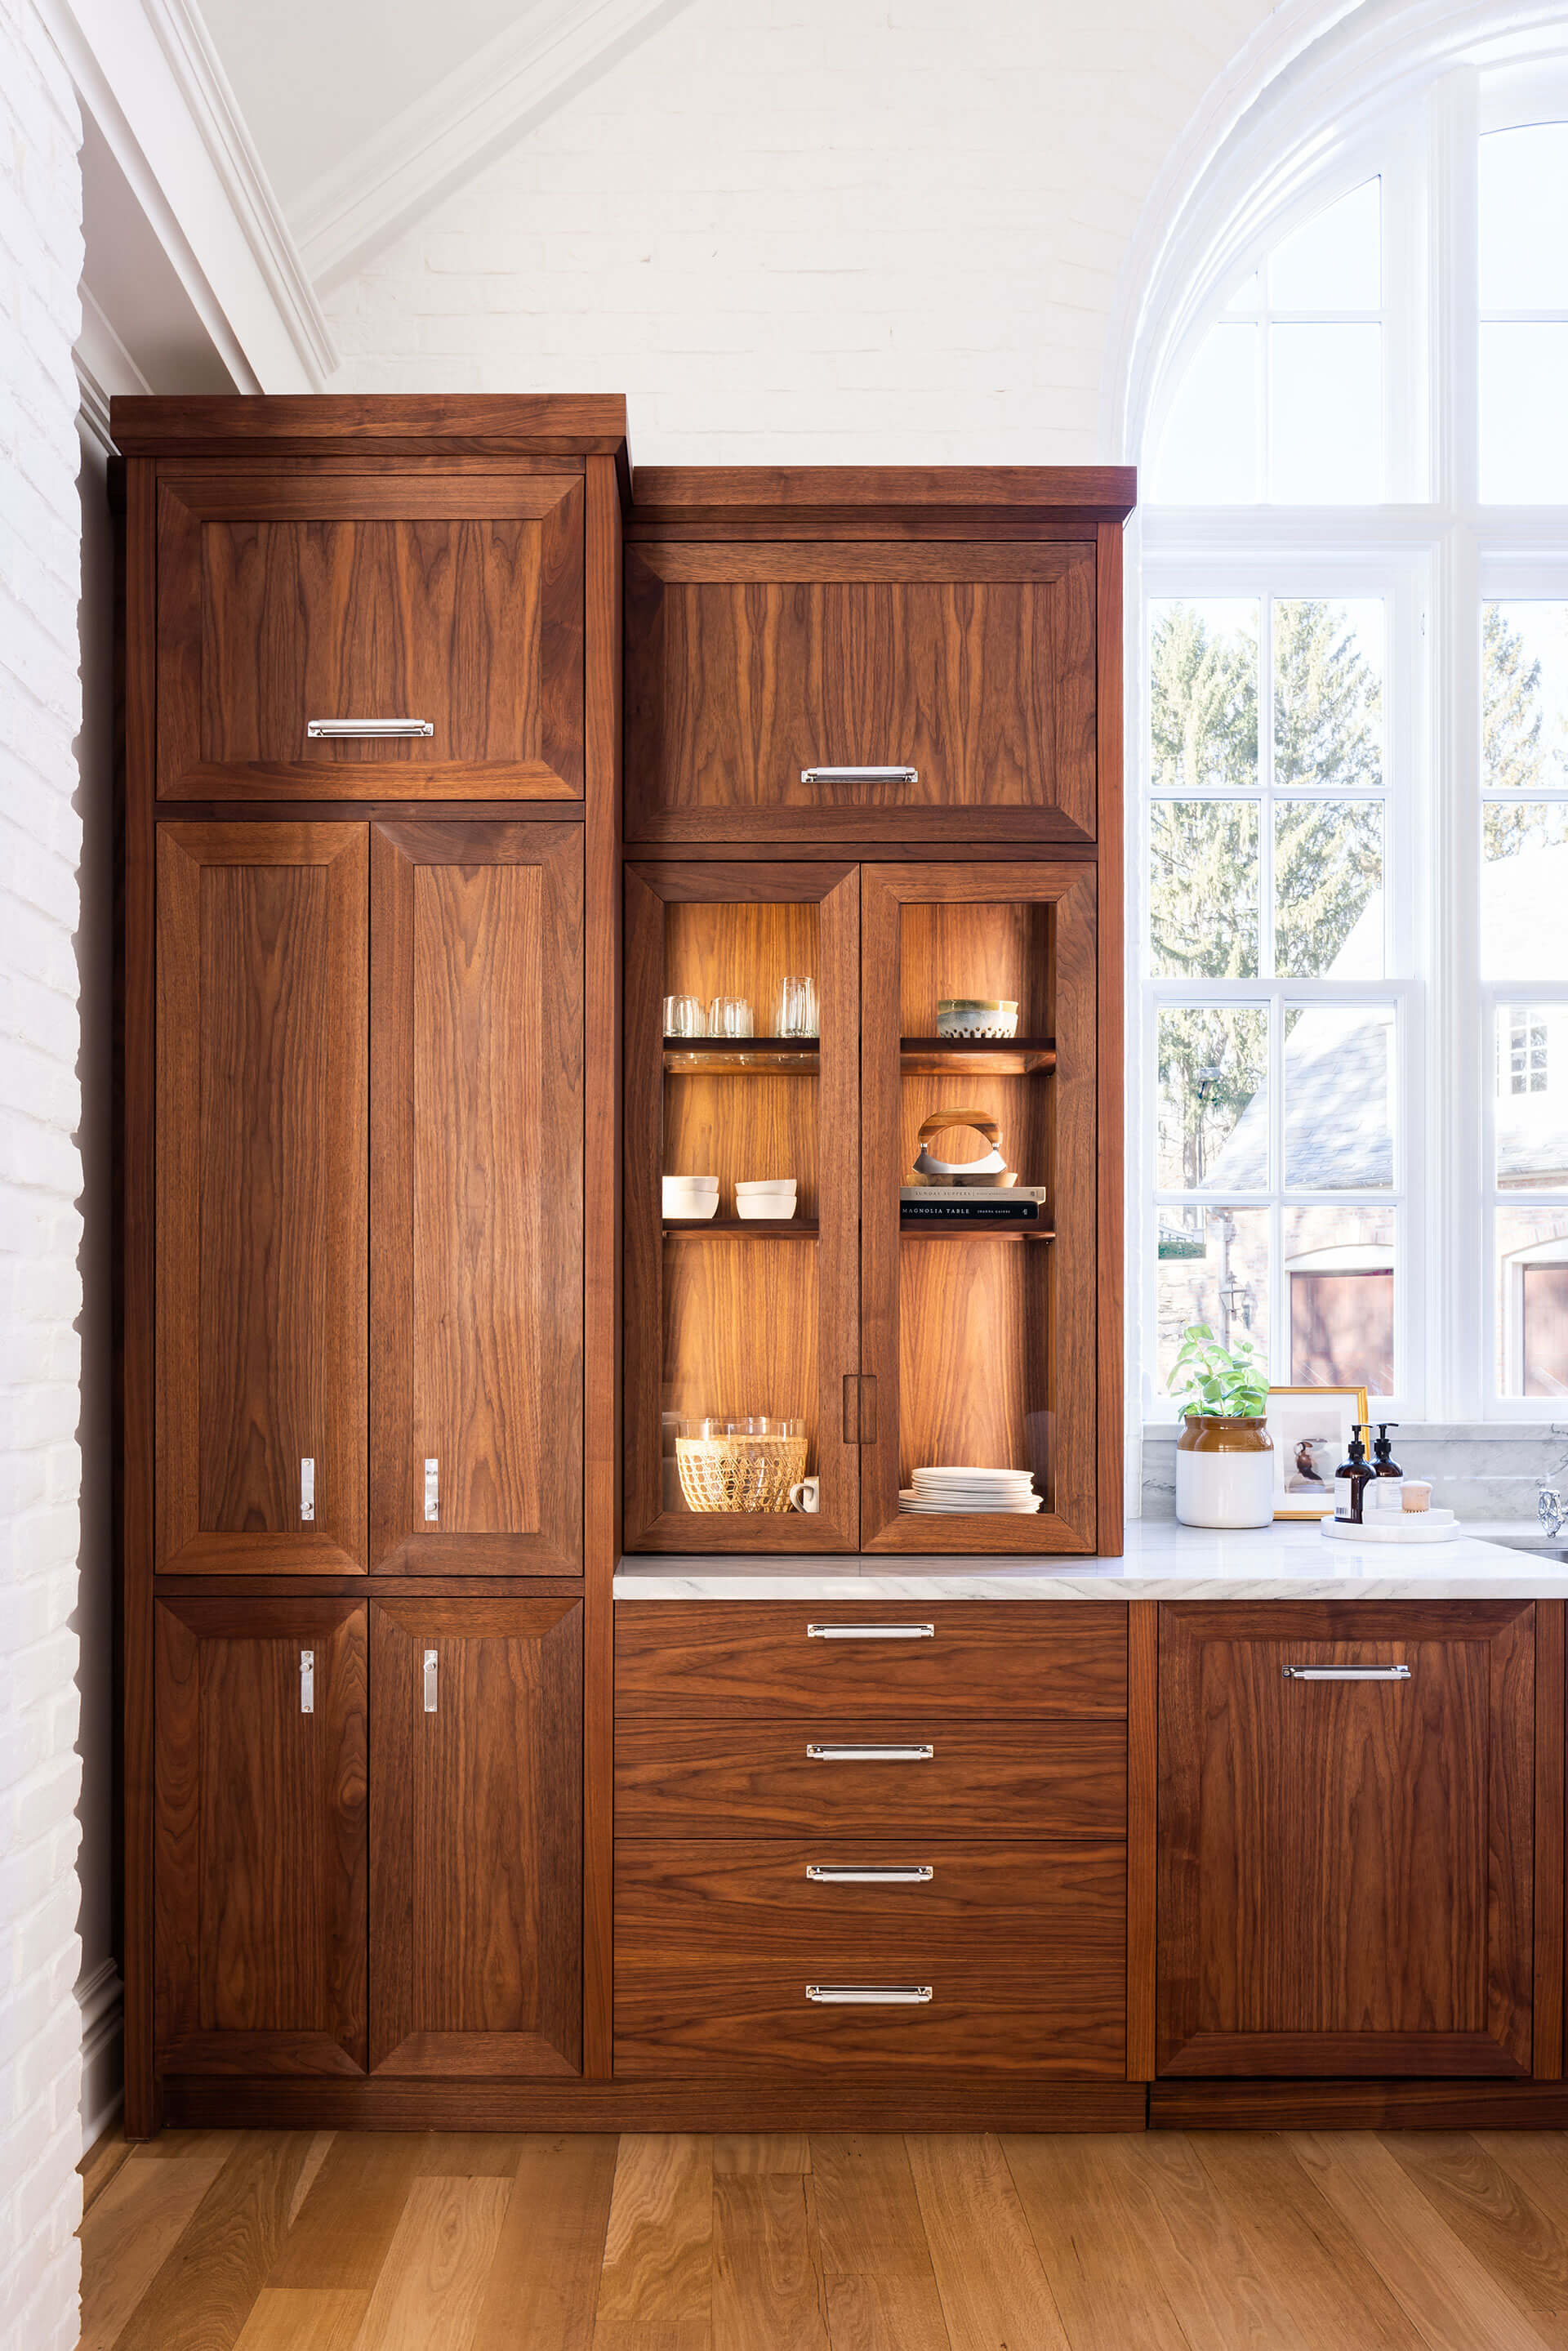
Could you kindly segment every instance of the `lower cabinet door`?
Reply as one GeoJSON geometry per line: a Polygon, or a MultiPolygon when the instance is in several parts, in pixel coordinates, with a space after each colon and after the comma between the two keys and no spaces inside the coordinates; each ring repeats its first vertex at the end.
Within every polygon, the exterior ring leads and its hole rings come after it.
{"type": "Polygon", "coordinates": [[[227,1597],[159,1602],[156,1611],[155,1896],[157,2062],[161,2072],[361,2074],[367,2066],[367,1625],[365,1605],[331,1598],[252,1599],[227,1597]]]}
{"type": "Polygon", "coordinates": [[[581,1602],[568,1598],[393,1599],[371,1605],[371,2071],[386,2075],[566,2076],[581,2071],[581,1602]]]}
{"type": "Polygon", "coordinates": [[[1526,1602],[1163,1605],[1159,1614],[1158,2063],[1162,2074],[1189,2075],[1504,2075],[1528,2074],[1532,2064],[1534,1609],[1526,1602]]]}
{"type": "Polygon", "coordinates": [[[1046,1845],[954,1840],[915,1834],[895,1837],[698,1843],[618,1842],[616,1861],[615,2070],[618,2078],[873,2069],[916,2074],[965,2072],[1120,2081],[1125,2072],[1126,1865],[1121,1843],[1046,1845]]]}

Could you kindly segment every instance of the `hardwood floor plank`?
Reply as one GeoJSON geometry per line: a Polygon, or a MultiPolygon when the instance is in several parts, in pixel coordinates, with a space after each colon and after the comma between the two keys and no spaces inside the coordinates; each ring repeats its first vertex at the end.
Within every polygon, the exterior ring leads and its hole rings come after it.
{"type": "Polygon", "coordinates": [[[1532,2201],[1561,2229],[1568,2231],[1568,2135],[1559,2132],[1500,2132],[1472,2134],[1478,2146],[1517,2182],[1532,2201]]]}
{"type": "Polygon", "coordinates": [[[354,2351],[470,2351],[513,2187],[511,2179],[432,2176],[415,2179],[355,2343],[354,2351]]]}
{"type": "Polygon", "coordinates": [[[952,2351],[1070,2351],[1067,2338],[997,2138],[987,2136],[907,2137],[906,2146],[952,2351]]]}
{"type": "Polygon", "coordinates": [[[1199,2158],[1251,2248],[1260,2275],[1317,2351],[1423,2351],[1422,2338],[1330,2203],[1314,2187],[1284,2138],[1271,2134],[1203,2134],[1196,2141],[1199,2158]]]}
{"type": "Polygon", "coordinates": [[[1490,2351],[1542,2351],[1547,2340],[1521,2312],[1500,2298],[1495,2280],[1448,2226],[1381,2140],[1370,2133],[1293,2136],[1292,2151],[1320,2193],[1333,2206],[1432,2351],[1472,2351],[1482,2344],[1490,2351]]]}
{"type": "Polygon", "coordinates": [[[296,2187],[313,2144],[314,2134],[257,2131],[243,2134],[117,2341],[116,2351],[231,2351],[282,2245],[296,2187]]]}
{"type": "Polygon", "coordinates": [[[376,2283],[417,2172],[425,2138],[423,2134],[344,2131],[337,2134],[265,2280],[268,2286],[371,2291],[376,2283]]]}
{"type": "Polygon", "coordinates": [[[1104,2160],[1154,2254],[1169,2304],[1194,2351],[1318,2351],[1262,2275],[1252,2250],[1199,2160],[1193,2137],[1160,2131],[1137,2138],[1102,2140],[1104,2160]]]}
{"type": "Polygon", "coordinates": [[[784,2172],[745,2173],[717,2174],[713,2180],[711,2329],[713,2351],[754,2351],[762,2344],[771,2351],[829,2351],[809,2175],[784,2172]]]}
{"type": "Polygon", "coordinates": [[[288,2215],[288,2226],[292,2228],[329,2151],[335,2133],[327,2131],[317,2133],[299,2173],[288,2215]]]}
{"type": "Polygon", "coordinates": [[[1106,2158],[1106,2143],[1090,2136],[1004,2137],[1001,2147],[1073,2351],[1191,2351],[1188,2336],[1170,2308],[1153,2251],[1123,2189],[1121,2167],[1106,2158]]]}
{"type": "Polygon", "coordinates": [[[366,2294],[349,2289],[262,2288],[234,2346],[234,2351],[352,2351],[369,2299],[366,2294]]]}
{"type": "Polygon", "coordinates": [[[472,2351],[590,2351],[616,2166],[616,2137],[570,2134],[554,2138],[529,2137],[523,2140],[511,2199],[491,2270],[472,2351]]]}
{"type": "Polygon", "coordinates": [[[132,2143],[128,2141],[120,2126],[117,2122],[104,2130],[81,2159],[77,2168],[82,2180],[83,2208],[84,2216],[131,2154],[132,2143]]]}
{"type": "Polygon", "coordinates": [[[521,2134],[433,2131],[422,2135],[422,2150],[419,2166],[420,2176],[514,2178],[524,2141],[521,2134]]]}
{"type": "Polygon", "coordinates": [[[811,2171],[810,2139],[805,2133],[716,2134],[712,2141],[714,2175],[803,2174],[811,2171]]]}
{"type": "Polygon", "coordinates": [[[594,2351],[705,2351],[711,2340],[712,2154],[711,2139],[696,2136],[626,2134],[619,2142],[599,2287],[594,2351]]]}
{"type": "MultiPolygon", "coordinates": [[[[1389,2133],[1384,2142],[1446,2224],[1486,2268],[1516,2305],[1530,2313],[1539,2327],[1551,2314],[1568,2313],[1568,2231],[1542,2211],[1511,2173],[1469,2133],[1389,2133]]],[[[1568,2321],[1553,2319],[1549,2339],[1568,2346],[1568,2321]]]]}
{"type": "Polygon", "coordinates": [[[812,2136],[811,2157],[815,2211],[832,2351],[950,2351],[950,2339],[905,2144],[895,2133],[812,2136]]]}
{"type": "Polygon", "coordinates": [[[129,2159],[95,2199],[81,2226],[82,2290],[80,2351],[109,2351],[195,2214],[228,2158],[222,2147],[207,2155],[192,2155],[155,2163],[129,2159]]]}

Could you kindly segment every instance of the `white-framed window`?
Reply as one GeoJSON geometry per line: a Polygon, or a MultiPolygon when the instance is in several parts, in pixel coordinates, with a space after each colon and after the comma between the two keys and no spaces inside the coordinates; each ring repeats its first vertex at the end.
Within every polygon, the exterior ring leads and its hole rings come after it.
{"type": "Polygon", "coordinates": [[[1167,1376],[1181,1327],[1192,1319],[1262,1342],[1277,1384],[1366,1384],[1381,1418],[1549,1417],[1568,1395],[1568,78],[1559,63],[1436,63],[1372,120],[1316,143],[1314,166],[1272,171],[1250,223],[1234,205],[1202,299],[1189,303],[1144,446],[1137,719],[1144,762],[1134,887],[1141,946],[1137,1341],[1143,1421],[1169,1423],[1167,1376]]]}

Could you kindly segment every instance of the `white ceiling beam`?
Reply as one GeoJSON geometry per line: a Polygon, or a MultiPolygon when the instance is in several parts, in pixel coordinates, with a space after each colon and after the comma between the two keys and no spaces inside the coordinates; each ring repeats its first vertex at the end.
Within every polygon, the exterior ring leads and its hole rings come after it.
{"type": "Polygon", "coordinates": [[[377,249],[456,185],[688,5],[688,0],[535,0],[505,31],[358,145],[302,193],[290,215],[311,278],[322,289],[343,281],[377,249]]]}
{"type": "Polygon", "coordinates": [[[40,0],[43,14],[85,107],[97,124],[233,380],[241,389],[279,393],[320,391],[339,362],[324,313],[193,0],[40,0]]]}

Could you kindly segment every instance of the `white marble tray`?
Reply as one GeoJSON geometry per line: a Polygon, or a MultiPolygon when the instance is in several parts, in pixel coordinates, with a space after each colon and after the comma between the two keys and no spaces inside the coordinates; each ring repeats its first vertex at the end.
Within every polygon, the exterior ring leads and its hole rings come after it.
{"type": "Polygon", "coordinates": [[[1320,1532],[1334,1540],[1364,1543],[1392,1544],[1431,1544],[1453,1540],[1459,1531],[1453,1511],[1433,1510],[1423,1513],[1381,1513],[1358,1524],[1326,1517],[1320,1521],[1320,1532]]]}

